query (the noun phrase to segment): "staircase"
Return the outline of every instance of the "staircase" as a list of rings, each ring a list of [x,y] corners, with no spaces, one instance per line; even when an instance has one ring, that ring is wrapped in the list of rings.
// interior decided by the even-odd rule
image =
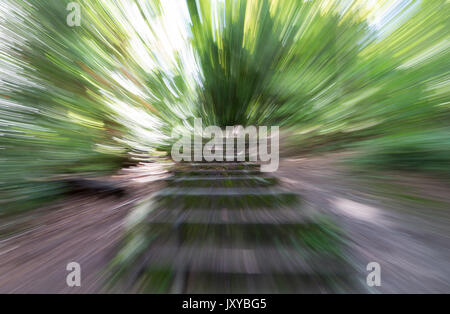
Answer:
[[[243,162],[189,162],[177,164],[172,170],[172,176],[165,179],[166,187],[153,195],[146,215],[139,227],[139,236],[146,240],[142,250],[127,269],[127,280],[130,286],[144,292],[199,293],[334,293],[351,291],[354,286],[349,265],[344,259],[343,244],[339,229],[325,217],[320,216],[298,195],[282,188],[276,178],[259,171],[259,163]],[[137,236],[137,231],[133,230],[128,238]]]

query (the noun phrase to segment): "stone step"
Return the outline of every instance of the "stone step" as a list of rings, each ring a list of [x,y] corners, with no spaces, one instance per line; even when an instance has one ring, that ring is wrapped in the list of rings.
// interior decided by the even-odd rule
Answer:
[[[231,188],[242,187],[256,187],[273,186],[277,184],[277,179],[273,177],[251,176],[244,175],[242,176],[189,176],[185,177],[177,176],[179,177],[174,176],[170,177],[164,179],[167,183],[169,187],[227,187]]]
[[[258,141],[245,141],[242,146],[247,149],[252,146],[258,147],[259,143]],[[190,148],[191,146],[191,150],[194,150],[196,148],[200,148],[203,150],[205,146],[209,141],[210,140],[206,141],[205,141],[201,144],[195,144],[191,143]],[[227,148],[227,144],[225,140],[222,140],[222,145],[219,144],[216,148],[217,149],[224,150],[224,152]],[[231,144],[230,145],[229,149],[231,149],[231,145],[233,145],[234,150],[238,149],[238,143],[235,139],[234,144]],[[270,145],[270,140],[266,142]],[[189,147],[189,145],[186,146]]]
[[[186,170],[190,171],[195,169],[196,170],[205,170],[209,169],[213,170],[217,169],[240,170],[259,170],[261,165],[260,163],[256,162],[192,162],[190,163],[179,164],[177,167],[177,170]]]
[[[181,270],[186,272],[244,274],[291,274],[315,276],[323,276],[341,274],[349,272],[343,260],[338,256],[325,253],[319,254],[315,254],[294,249],[266,247],[248,248],[219,248],[204,246],[203,247],[193,246],[172,247],[166,246],[153,246],[147,253],[142,263],[146,271],[161,268],[169,268],[175,270]]]
[[[228,162],[233,163],[231,162],[241,163],[245,162],[252,163],[256,162],[261,159],[258,154],[254,153],[238,154],[229,155],[225,154],[222,156],[221,160],[214,159],[212,160],[208,160],[206,159],[202,156],[200,160],[196,160],[194,159],[194,155],[192,152],[191,154],[188,161],[184,159],[177,163],[181,165],[192,163],[217,163]]]
[[[214,210],[197,209],[189,210],[170,210],[160,209],[150,213],[148,217],[148,222],[152,224],[166,224],[173,225],[194,224],[217,225],[293,225],[309,223],[313,222],[310,214],[297,210],[289,209],[275,210],[271,209],[247,210],[220,209]]]
[[[250,151],[258,152],[258,146],[250,147],[252,146],[247,145],[244,147],[237,147],[235,144],[234,148],[231,148],[227,149],[224,144],[224,146],[222,147],[218,146],[220,147],[213,148],[212,147],[211,152],[218,151],[225,153],[236,154],[237,152],[241,152]],[[194,146],[191,146],[191,153],[193,153],[195,148]],[[200,146],[202,153],[204,152],[204,146]]]
[[[225,207],[230,208],[234,207],[239,208],[248,208],[260,206],[265,207],[273,207],[292,204],[300,201],[299,195],[279,189],[257,188],[184,188],[168,187],[159,191],[154,194],[154,199],[162,205],[176,207],[181,204],[185,204],[186,208],[191,208],[195,207],[208,209],[221,208]]]
[[[319,276],[284,274],[248,274],[242,275],[238,274],[216,273],[193,273],[186,277],[185,293],[196,294],[272,294],[276,293],[291,294],[318,294],[331,293],[335,294],[340,293],[360,293],[361,289],[357,290],[353,282],[349,282],[347,274],[341,274],[323,276]]]
[[[229,222],[221,223],[219,219],[216,223],[205,223],[202,221],[197,222],[180,219],[173,222],[151,222],[147,224],[145,228],[149,235],[157,234],[159,238],[157,242],[163,244],[168,244],[187,243],[200,246],[206,244],[218,247],[254,246],[263,243],[276,246],[287,246],[302,247],[308,250],[337,252],[337,248],[340,244],[340,238],[325,226],[320,223],[307,219],[302,222],[300,218],[295,222],[283,223],[279,224],[254,221],[250,221],[246,223],[233,223]]]
[[[212,176],[222,176],[227,177],[225,176],[250,175],[256,175],[261,174],[259,170],[239,169],[230,169],[232,170],[225,169],[221,170],[211,169],[195,169],[193,170],[176,170],[172,171],[173,174],[177,176],[207,176],[205,175]]]
[[[297,197],[297,194],[277,188],[278,189],[256,188],[244,188],[246,189],[238,188],[171,188],[167,187],[158,191],[159,192],[154,193],[154,197],[159,197],[186,196],[190,195],[195,196],[208,196],[206,197],[215,196],[246,196],[250,195],[261,196],[273,196],[280,197],[282,196]]]
[[[297,199],[297,194],[277,188],[276,189],[260,188],[216,188],[212,187],[200,188],[185,188],[167,187],[153,194],[155,198],[166,197],[172,197],[195,196],[201,197],[224,196],[230,197],[237,196],[235,197],[244,196],[263,196],[286,197]]]

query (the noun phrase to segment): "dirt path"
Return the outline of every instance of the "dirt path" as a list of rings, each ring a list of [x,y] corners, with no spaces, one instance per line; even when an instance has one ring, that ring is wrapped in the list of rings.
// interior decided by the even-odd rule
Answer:
[[[381,286],[375,292],[387,293],[450,292],[450,189],[448,185],[430,178],[395,174],[372,176],[350,173],[333,162],[343,157],[338,154],[320,158],[283,160],[277,173],[285,186],[304,195],[306,200],[328,215],[332,215],[347,232],[352,249],[350,257],[358,268],[360,281],[365,282],[367,273],[366,268],[367,263],[374,261],[381,265]],[[129,193],[126,197],[73,196],[51,206],[26,215],[20,232],[0,238],[0,293],[74,293],[101,292],[104,277],[102,271],[115,252],[126,216],[133,203],[160,187],[146,177],[145,170],[127,174],[120,178],[130,181]],[[73,260],[81,265],[82,285],[78,288],[69,288],[66,284],[66,265]]]
[[[116,252],[115,248],[119,242],[125,218],[135,202],[157,190],[159,185],[147,178],[145,168],[141,172],[122,175],[107,180],[112,181],[126,181],[127,195],[123,197],[94,195],[80,195],[67,197],[56,204],[45,208],[26,213],[21,217],[16,217],[16,221],[20,218],[20,231],[9,236],[0,238],[0,293],[86,293],[101,292],[104,280],[103,270]],[[80,287],[69,288],[66,283],[66,277],[69,272],[65,269],[69,262],[76,262],[80,264],[82,282]]]
[[[351,257],[358,269],[360,281],[365,282],[367,274],[366,265],[370,262],[378,262],[381,267],[381,286],[373,291],[383,293],[450,293],[450,189],[449,184],[423,176],[399,174],[379,174],[375,177],[356,173],[350,173],[336,165],[335,161],[343,157],[338,154],[321,158],[290,160],[283,161],[277,174],[286,186],[305,195],[306,199],[325,213],[334,216],[347,233],[351,246]]]

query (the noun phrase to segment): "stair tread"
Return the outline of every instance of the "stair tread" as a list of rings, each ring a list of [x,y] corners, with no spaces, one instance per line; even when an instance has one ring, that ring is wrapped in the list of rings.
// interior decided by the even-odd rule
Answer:
[[[292,192],[280,189],[254,188],[233,188],[211,187],[205,187],[197,188],[199,187],[189,188],[181,188],[167,187],[159,191],[154,194],[156,196],[182,196],[186,195],[193,196],[242,196],[249,195],[264,196],[268,195],[279,196],[287,195],[292,196],[298,195]]]
[[[178,174],[197,174],[195,173],[202,174],[209,174],[211,175],[227,173],[234,174],[260,174],[262,173],[258,170],[242,169],[195,169],[191,170],[176,170],[172,171],[173,173]]]
[[[146,258],[145,265],[154,267],[160,265],[165,267],[169,266],[173,268],[186,270],[187,267],[190,272],[197,271],[206,272],[248,274],[271,273],[289,273],[294,274],[317,275],[335,274],[344,272],[343,263],[342,259],[334,255],[325,253],[317,254],[313,254],[310,252],[301,252],[300,250],[292,248],[275,248],[271,247],[267,248],[263,247],[253,248],[218,248],[211,246],[200,247],[196,246],[171,247],[157,246],[150,249]]]
[[[262,164],[258,162],[229,162],[223,161],[225,162],[196,162],[185,164],[193,167],[206,166],[204,165],[213,166],[219,166],[223,167],[232,166],[259,166]]]
[[[148,217],[149,223],[174,224],[234,224],[268,224],[281,225],[307,223],[314,222],[309,215],[301,211],[290,209],[275,210],[271,209],[248,210],[222,209],[218,210],[192,209],[190,210],[159,210],[151,213]]]
[[[175,177],[175,176],[164,178],[161,180],[170,181],[198,181],[202,180],[209,181],[232,180],[259,180],[263,181],[268,180],[272,180],[276,178],[268,177],[256,176],[248,175],[242,176],[215,176],[217,177],[211,176],[184,176],[186,177],[179,176]]]

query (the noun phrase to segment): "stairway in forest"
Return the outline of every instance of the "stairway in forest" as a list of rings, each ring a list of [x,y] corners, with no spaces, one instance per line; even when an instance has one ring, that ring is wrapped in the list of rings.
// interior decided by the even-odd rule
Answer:
[[[301,196],[283,189],[275,177],[259,172],[259,163],[245,162],[190,162],[177,164],[172,170],[172,176],[165,179],[166,187],[153,195],[148,213],[140,228],[142,252],[135,258],[128,279],[136,289],[147,292],[198,293],[300,293],[349,292],[353,284],[349,274],[349,266],[344,259],[342,238],[338,228],[325,217],[317,215],[313,208],[304,201]],[[134,232],[133,237],[139,236]]]

